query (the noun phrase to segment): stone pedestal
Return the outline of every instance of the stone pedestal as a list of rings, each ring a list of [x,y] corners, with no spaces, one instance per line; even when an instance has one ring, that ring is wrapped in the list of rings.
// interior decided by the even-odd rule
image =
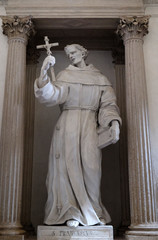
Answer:
[[[38,229],[38,233],[37,240],[81,240],[87,240],[87,239],[91,240],[95,239],[96,240],[113,240],[113,227],[111,226],[95,226],[83,227],[72,228],[64,226],[39,226]]]
[[[128,17],[122,18],[118,27],[118,32],[123,38],[125,46],[126,80],[126,97],[127,119],[128,143],[128,155],[129,177],[130,201],[130,212],[131,224],[129,228],[130,230],[126,232],[126,239],[133,240],[158,240],[158,225],[156,217],[155,198],[152,169],[152,161],[150,151],[150,142],[149,135],[148,116],[147,95],[144,60],[143,49],[143,36],[148,33],[148,25],[149,17],[145,16],[143,17]]]

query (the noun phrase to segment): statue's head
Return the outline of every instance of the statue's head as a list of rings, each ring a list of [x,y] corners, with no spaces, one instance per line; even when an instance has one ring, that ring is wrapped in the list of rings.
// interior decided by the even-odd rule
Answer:
[[[64,49],[66,54],[73,65],[75,65],[79,63],[80,62],[85,60],[88,54],[87,48],[86,50],[83,46],[82,46],[78,44],[70,44],[72,45],[67,45]]]

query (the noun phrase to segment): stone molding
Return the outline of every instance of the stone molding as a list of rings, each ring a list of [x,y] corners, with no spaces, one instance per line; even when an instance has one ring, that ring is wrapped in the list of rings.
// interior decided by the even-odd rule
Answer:
[[[13,0],[8,0],[8,3],[6,7],[6,12],[8,16],[15,15],[21,16],[26,15],[32,15],[36,18],[76,18],[74,17],[83,18],[98,18],[102,17],[104,18],[115,17],[119,18],[121,16],[125,13],[130,16],[135,15],[144,15],[144,5],[142,0],[134,0],[130,1],[124,0],[92,0],[94,1],[88,0],[73,1],[71,0],[44,0],[46,1],[40,0],[36,1],[28,0],[19,0],[21,1]]]
[[[158,4],[158,0],[144,0],[144,4]]]
[[[135,16],[131,17],[122,17],[120,20],[120,24],[119,24],[117,29],[117,33],[124,41],[124,42],[128,40],[129,39],[140,39],[142,40],[144,35],[148,34],[148,30],[149,20],[150,16],[146,16],[140,17]]]
[[[37,240],[61,240],[59,239],[68,240],[79,240],[92,239],[96,240],[100,239],[105,240],[113,240],[113,228],[111,225],[107,225],[105,226],[85,226],[74,228],[69,227],[65,226],[38,226],[37,235]]]
[[[30,37],[31,35],[35,33],[35,32],[31,16],[24,17],[20,17],[16,16],[12,17],[5,16],[1,16],[3,23],[2,27],[3,29],[3,33],[9,37],[10,38],[16,38],[20,39],[20,37],[24,39],[26,39]]]

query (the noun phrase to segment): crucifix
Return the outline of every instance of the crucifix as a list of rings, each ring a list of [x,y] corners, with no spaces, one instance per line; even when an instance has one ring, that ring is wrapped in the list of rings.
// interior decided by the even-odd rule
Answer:
[[[57,46],[60,44],[58,43],[49,43],[49,41],[48,36],[46,36],[44,37],[45,45],[39,45],[35,47],[38,49],[39,49],[45,48],[47,51],[47,55],[49,55],[47,56],[52,55],[52,53],[50,49],[52,47]]]
[[[48,36],[46,36],[44,37],[45,45],[39,45],[35,47],[38,49],[46,48],[45,49],[47,50],[47,54],[48,56],[52,55],[52,53],[50,49],[52,48],[50,47],[54,47],[59,45],[59,43],[49,43],[49,39]],[[52,67],[49,69],[51,70],[52,80],[55,81],[55,79],[54,68]]]

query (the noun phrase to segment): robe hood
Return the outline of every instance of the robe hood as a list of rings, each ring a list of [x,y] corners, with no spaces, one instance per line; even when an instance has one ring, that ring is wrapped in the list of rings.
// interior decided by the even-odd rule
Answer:
[[[60,72],[57,76],[56,80],[61,82],[74,83],[78,83],[88,85],[96,85],[107,86],[111,86],[111,84],[107,78],[97,69],[91,64],[87,66],[86,66],[83,68],[79,68],[72,65],[70,65],[64,70]]]

